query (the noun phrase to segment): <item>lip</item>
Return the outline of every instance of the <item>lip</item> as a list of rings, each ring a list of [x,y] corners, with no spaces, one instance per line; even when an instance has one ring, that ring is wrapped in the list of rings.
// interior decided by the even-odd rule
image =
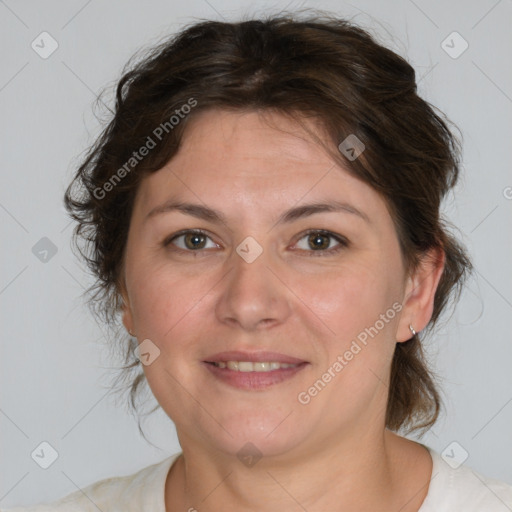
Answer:
[[[274,352],[264,351],[251,352],[243,351],[225,351],[208,357],[203,361],[206,363],[212,362],[231,361],[263,362],[276,362],[286,364],[296,364],[307,363],[307,361],[283,354]],[[262,372],[253,372],[257,374]]]
[[[220,368],[216,366],[211,362],[203,361],[202,364],[215,378],[225,384],[238,389],[255,391],[262,390],[290,379],[310,364],[304,361],[298,363],[288,363],[291,364],[298,364],[298,366],[289,368],[283,368],[266,372],[246,372],[234,371],[227,368]],[[247,361],[252,359],[238,359],[229,359],[232,360]],[[280,355],[284,358],[288,360],[294,359],[287,356]],[[268,359],[260,359],[260,362],[268,361]],[[251,360],[257,363],[257,360]]]

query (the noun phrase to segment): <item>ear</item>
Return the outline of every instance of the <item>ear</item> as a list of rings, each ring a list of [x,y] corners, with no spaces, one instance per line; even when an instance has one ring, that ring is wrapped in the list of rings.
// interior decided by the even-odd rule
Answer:
[[[128,332],[131,333],[133,332],[133,319],[132,315],[131,310],[128,306],[124,305],[122,307],[123,310],[122,319],[123,324]]]
[[[122,300],[122,307],[121,305],[122,313],[122,321],[124,325],[128,332],[132,332],[135,334],[134,330],[133,319],[133,315],[127,293],[126,288],[122,282],[119,287],[120,289],[120,293]]]
[[[434,305],[434,299],[437,288],[444,269],[445,261],[445,254],[442,248],[438,247],[430,250],[422,257],[418,265],[407,279],[406,284],[403,301],[403,307],[397,331],[397,342],[403,342],[408,340],[413,336],[409,327],[411,325],[416,332],[419,332],[426,327],[432,316]]]

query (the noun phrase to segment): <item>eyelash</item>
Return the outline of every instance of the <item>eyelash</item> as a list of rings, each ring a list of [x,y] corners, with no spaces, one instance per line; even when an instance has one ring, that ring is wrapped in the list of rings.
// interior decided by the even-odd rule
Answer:
[[[299,241],[303,238],[311,234],[316,234],[326,236],[334,239],[340,244],[334,248],[315,251],[315,250],[304,251],[311,257],[326,255],[324,254],[332,255],[349,246],[349,243],[347,239],[341,236],[326,230],[318,229],[311,229],[301,234]],[[204,236],[211,239],[211,238],[205,231],[198,229],[193,229],[189,230],[184,230],[174,234],[164,240],[162,244],[164,247],[168,247],[173,241],[182,236],[189,234],[195,234]],[[192,250],[176,247],[174,250],[187,253],[197,253],[205,249]]]

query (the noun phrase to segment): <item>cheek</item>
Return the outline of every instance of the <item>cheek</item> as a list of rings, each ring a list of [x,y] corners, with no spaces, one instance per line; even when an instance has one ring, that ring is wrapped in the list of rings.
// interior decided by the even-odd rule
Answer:
[[[141,277],[134,289],[134,300],[132,301],[135,320],[148,337],[152,336],[156,339],[163,340],[186,316],[193,315],[196,308],[204,294],[204,284],[198,279],[190,279],[174,273],[159,272],[158,269],[151,272],[141,272]]]
[[[317,353],[322,354],[313,372],[313,377],[304,391],[311,390],[318,398],[311,399],[318,411],[326,409],[339,411],[339,415],[327,418],[334,425],[342,418],[354,418],[365,414],[371,403],[379,403],[376,410],[381,411],[384,406],[387,390],[386,382],[396,343],[395,331],[401,305],[397,300],[399,293],[393,279],[373,265],[365,265],[361,263],[342,270],[316,282],[314,287],[307,284],[309,290],[307,296],[314,306],[314,310],[330,330],[330,334],[316,337]]]
[[[386,314],[400,295],[392,268],[384,269],[377,262],[360,259],[359,261],[341,265],[334,271],[310,278],[303,277],[297,280],[297,295],[306,298],[306,303],[314,314],[321,319],[331,332],[334,337],[341,340],[356,336],[360,332],[376,323],[379,319],[381,314]],[[395,322],[393,309],[390,316],[386,317],[385,328],[381,328],[381,321],[379,330],[388,330]]]
[[[182,383],[188,383],[190,367],[182,362],[188,360],[188,354],[193,343],[195,334],[201,328],[201,320],[204,316],[202,299],[209,288],[205,280],[184,276],[180,273],[154,265],[142,266],[137,267],[137,278],[132,281],[132,306],[139,342],[148,339],[159,348],[159,355],[153,363],[142,367],[149,385],[158,402],[163,406],[166,412],[172,416],[190,406],[190,396],[182,391]]]
[[[362,258],[348,265],[341,267],[335,272],[318,280],[314,283],[305,283],[302,292],[314,306],[312,308],[329,328],[330,334],[317,337],[317,351],[324,354],[314,373],[317,378],[329,380],[329,389],[317,405],[328,407],[329,403],[359,414],[377,394],[386,390],[385,383],[396,343],[396,328],[401,305],[398,300],[400,296],[398,269],[390,266],[386,269],[378,262]],[[337,376],[332,379],[328,372]]]
[[[197,285],[197,280],[188,278],[180,273],[178,269],[171,271],[169,265],[134,250],[127,259],[126,268],[126,278],[132,313],[139,340],[148,338],[160,345],[166,336],[178,322],[191,309],[201,296],[201,291]]]

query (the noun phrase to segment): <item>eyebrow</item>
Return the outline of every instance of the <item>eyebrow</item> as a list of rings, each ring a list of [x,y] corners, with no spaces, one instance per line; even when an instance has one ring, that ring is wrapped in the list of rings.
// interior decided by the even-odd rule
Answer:
[[[371,223],[369,217],[362,211],[347,203],[338,201],[330,201],[328,202],[315,202],[295,207],[285,211],[280,215],[275,224],[285,224],[319,213],[329,212],[348,213],[358,217],[368,223]],[[160,205],[152,209],[145,218],[145,222],[157,215],[174,211],[178,211],[191,216],[218,224],[227,224],[227,219],[223,213],[214,209],[202,205],[179,201],[171,199]]]

